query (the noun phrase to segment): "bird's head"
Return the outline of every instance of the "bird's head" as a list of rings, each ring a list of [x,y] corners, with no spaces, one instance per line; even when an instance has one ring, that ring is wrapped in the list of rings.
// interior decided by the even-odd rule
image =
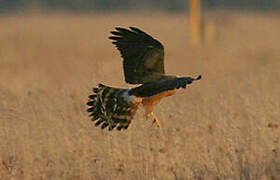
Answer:
[[[200,74],[197,78],[188,77],[184,77],[178,78],[178,84],[177,89],[180,88],[186,88],[187,84],[190,84],[194,81],[200,80],[202,77]]]

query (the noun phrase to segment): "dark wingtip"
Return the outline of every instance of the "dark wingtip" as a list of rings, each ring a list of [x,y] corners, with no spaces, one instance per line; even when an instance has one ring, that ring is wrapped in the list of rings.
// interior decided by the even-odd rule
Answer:
[[[200,74],[195,80],[200,80],[202,77]]]
[[[136,27],[132,26],[128,27],[133,31],[140,33],[143,33],[143,31]]]
[[[136,27],[132,26],[128,27],[132,30],[140,30]]]
[[[118,31],[125,29],[126,28],[120,27],[119,26],[114,28]]]
[[[108,39],[113,40],[115,41],[123,39],[119,36],[109,36]]]
[[[118,31],[111,31],[110,33],[117,36],[120,36],[122,34]]]

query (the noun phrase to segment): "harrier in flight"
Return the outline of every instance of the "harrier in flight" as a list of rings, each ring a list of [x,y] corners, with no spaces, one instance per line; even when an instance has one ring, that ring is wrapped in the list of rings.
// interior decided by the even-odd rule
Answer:
[[[120,52],[121,56],[123,59],[123,66],[125,81],[130,84],[137,84],[137,87],[129,89],[124,89],[111,87],[100,84],[95,88],[93,88],[93,94],[89,96],[89,100],[86,104],[90,107],[87,110],[92,118],[92,121],[96,121],[95,126],[101,125],[102,130],[108,126],[108,130],[112,130],[115,128],[119,130],[123,130],[127,129],[141,103],[144,106],[146,119],[152,117],[154,123],[159,126],[159,120],[153,112],[154,107],[162,98],[173,95],[181,88],[186,88],[186,86],[194,81],[201,79],[201,75],[196,78],[188,77],[179,77],[165,74],[164,65],[164,48],[162,44],[148,34],[135,27],[131,27],[128,29],[117,27],[110,33],[113,35],[109,37]]]

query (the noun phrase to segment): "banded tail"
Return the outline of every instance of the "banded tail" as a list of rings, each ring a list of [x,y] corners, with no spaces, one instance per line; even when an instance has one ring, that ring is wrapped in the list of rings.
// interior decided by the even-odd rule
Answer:
[[[129,94],[129,89],[124,89],[109,87],[99,83],[98,87],[93,89],[93,94],[89,96],[89,100],[86,104],[90,107],[87,110],[92,118],[92,121],[96,121],[95,126],[101,125],[101,129],[105,129],[107,126],[109,131],[113,130],[115,127],[118,130],[127,129],[137,110],[139,105],[142,101],[142,98],[138,98],[135,96]]]

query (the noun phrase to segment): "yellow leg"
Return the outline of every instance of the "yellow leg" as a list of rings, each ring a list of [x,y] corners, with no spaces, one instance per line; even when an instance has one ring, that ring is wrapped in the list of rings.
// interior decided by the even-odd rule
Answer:
[[[157,117],[152,111],[151,114],[153,117],[153,123],[156,123],[157,126],[160,127],[159,119]]]
[[[157,117],[153,112],[150,113],[145,115],[145,116],[148,121],[148,119],[151,115],[153,118],[153,123],[154,123],[158,126],[156,127],[160,127],[159,119]]]

